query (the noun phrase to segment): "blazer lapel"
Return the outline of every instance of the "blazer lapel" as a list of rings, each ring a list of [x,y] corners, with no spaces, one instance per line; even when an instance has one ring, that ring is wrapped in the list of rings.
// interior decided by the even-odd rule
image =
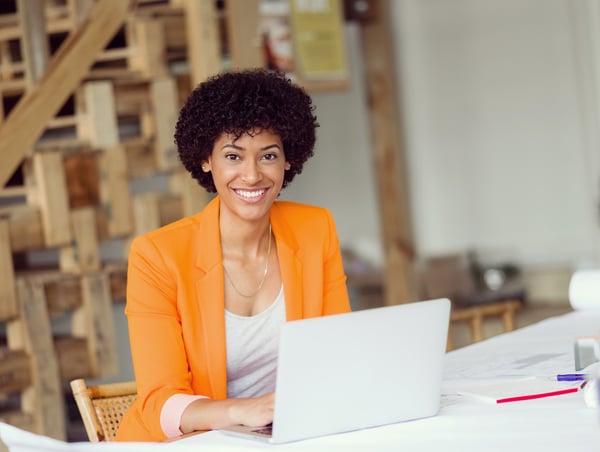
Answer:
[[[206,358],[206,365],[214,398],[226,398],[226,346],[224,312],[224,282],[220,242],[219,223],[219,200],[217,196],[205,208],[200,218],[198,252],[196,263],[202,274],[196,282],[196,294],[199,312],[201,313],[200,326],[202,331],[198,336],[201,352]]]
[[[293,229],[288,223],[281,210],[281,206],[276,202],[272,205],[270,218],[277,245],[277,250],[282,281],[284,289],[285,302],[286,306],[286,319],[289,321],[303,318],[303,287],[302,283],[303,279],[303,269],[302,264],[297,254],[299,247],[297,241],[292,233]]]

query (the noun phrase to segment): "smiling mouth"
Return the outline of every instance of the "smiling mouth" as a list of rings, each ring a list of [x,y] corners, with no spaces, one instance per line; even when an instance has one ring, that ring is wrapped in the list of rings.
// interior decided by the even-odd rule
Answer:
[[[266,189],[252,190],[241,190],[237,189],[236,188],[235,193],[244,198],[249,199],[254,199],[258,198],[263,195],[266,191]]]

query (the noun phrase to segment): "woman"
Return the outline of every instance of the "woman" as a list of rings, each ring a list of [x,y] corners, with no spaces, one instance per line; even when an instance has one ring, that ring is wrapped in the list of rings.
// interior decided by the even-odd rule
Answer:
[[[279,332],[284,321],[348,312],[350,308],[338,239],[332,215],[322,208],[275,200],[313,154],[317,123],[310,97],[282,74],[259,69],[220,74],[197,86],[180,112],[174,136],[182,164],[205,189],[218,194],[201,212],[134,239],[130,250],[126,309],[138,397],[122,421],[117,440],[159,441],[196,430],[215,429],[237,424],[262,427],[272,421]]]

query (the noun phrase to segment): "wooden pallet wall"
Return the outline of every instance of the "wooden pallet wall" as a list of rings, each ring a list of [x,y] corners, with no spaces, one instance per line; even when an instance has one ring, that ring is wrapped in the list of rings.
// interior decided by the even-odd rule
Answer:
[[[228,58],[221,37],[230,16],[212,0],[137,0],[131,9],[121,0],[15,0],[0,8],[0,181],[0,271],[4,278],[0,290],[0,420],[59,439],[66,439],[65,384],[74,377],[103,378],[117,375],[117,353],[111,304],[123,301],[126,281],[126,258],[130,240],[137,235],[199,210],[207,200],[204,192],[180,166],[172,138],[177,114],[191,87],[209,75],[220,72]],[[116,7],[128,9],[118,25],[110,18],[115,29],[97,49],[101,26],[96,19]],[[102,249],[107,242],[122,247],[118,258],[103,256]],[[69,333],[54,331],[54,319],[69,318]],[[230,0],[225,6],[240,4],[248,0]],[[35,261],[41,255],[48,256],[42,266]],[[156,178],[167,181],[161,185],[151,182]]]

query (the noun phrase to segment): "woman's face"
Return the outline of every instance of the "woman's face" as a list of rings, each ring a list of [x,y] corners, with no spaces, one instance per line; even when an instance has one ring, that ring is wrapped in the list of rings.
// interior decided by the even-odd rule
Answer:
[[[211,155],[206,162],[202,162],[202,167],[205,172],[211,172],[216,189],[221,198],[221,215],[233,215],[245,220],[256,220],[268,215],[270,207],[278,196],[283,184],[285,170],[289,170],[290,166],[286,159],[280,135],[264,130],[250,135],[246,133],[236,140],[233,135],[223,134],[215,141]]]

